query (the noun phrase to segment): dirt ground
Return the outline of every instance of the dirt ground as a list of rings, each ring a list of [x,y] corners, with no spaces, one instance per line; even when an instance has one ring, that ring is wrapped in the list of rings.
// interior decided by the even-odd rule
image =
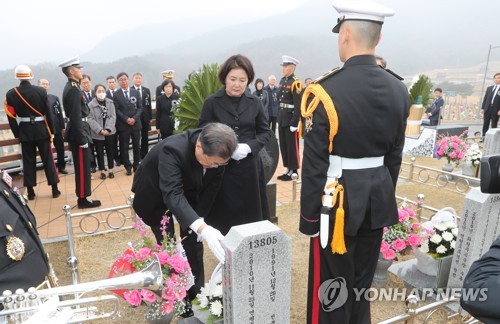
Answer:
[[[299,212],[299,203],[295,202],[277,206],[278,226],[292,238],[292,284],[291,307],[291,323],[301,324],[306,322],[306,299],[308,270],[307,263],[309,248],[309,239],[298,232]],[[113,261],[127,248],[127,242],[140,239],[134,230],[123,230],[123,231],[79,238],[75,240],[76,255],[79,261],[80,282],[106,279]],[[460,215],[464,197],[461,195],[448,193],[441,189],[406,181],[398,187],[397,194],[416,201],[416,195],[423,192],[426,196],[426,204],[438,208],[449,206],[454,207]],[[68,255],[68,246],[66,241],[62,242],[45,244],[45,248],[50,255],[54,267],[59,277],[61,286],[71,283],[70,272],[66,264],[66,259]],[[372,313],[372,321],[375,323],[404,313],[405,307],[404,302],[373,302],[371,307]],[[112,320],[102,320],[98,323],[144,323],[144,307],[132,308],[121,302],[120,304],[119,317]],[[205,268],[208,277],[217,263],[215,259],[209,251],[205,256]],[[444,162],[431,159],[419,158],[419,164],[423,164],[438,168]],[[403,287],[402,281],[390,274],[388,287]],[[438,323],[442,320],[437,319],[432,322]]]

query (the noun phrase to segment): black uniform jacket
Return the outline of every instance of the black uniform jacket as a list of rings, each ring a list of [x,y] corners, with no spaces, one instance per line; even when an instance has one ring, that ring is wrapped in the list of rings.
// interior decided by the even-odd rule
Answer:
[[[286,127],[290,126],[297,127],[301,116],[300,111],[301,96],[301,92],[298,92],[294,86],[293,90],[292,87],[293,83],[297,81],[300,82],[297,77],[293,74],[289,75],[291,76],[284,77],[280,80],[279,87],[278,99],[280,104],[294,105],[294,108],[285,108],[279,107],[279,112],[277,121],[280,127]]]
[[[160,131],[165,134],[169,134],[173,133],[175,127],[175,123],[172,117],[172,101],[180,99],[178,93],[173,93],[170,97],[166,97],[165,93],[158,97],[156,101],[156,128],[161,130]]]
[[[356,234],[366,215],[370,215],[372,230],[397,223],[398,219],[394,192],[402,159],[402,150],[404,145],[406,122],[410,107],[407,89],[402,82],[393,75],[376,65],[374,56],[362,55],[349,58],[341,70],[318,82],[323,87],[333,100],[338,116],[339,130],[333,141],[333,154],[347,158],[359,158],[384,156],[384,166],[360,170],[343,170],[343,175],[339,182],[344,185],[345,193],[344,206],[346,218],[345,223],[345,234],[352,236]],[[316,234],[319,230],[320,209],[322,205],[322,197],[329,165],[329,124],[324,107],[320,104],[313,115],[312,122],[312,129],[304,131],[303,174],[302,174],[300,231],[309,235]]]
[[[141,104],[143,109],[141,115],[142,127],[147,127],[149,131],[151,128],[149,124],[152,118],[152,113],[151,96],[150,89],[146,87],[141,86],[140,90],[141,94],[140,92],[141,99],[142,97]]]
[[[44,281],[49,270],[48,261],[43,247],[38,235],[36,228],[36,220],[33,214],[27,205],[23,204],[21,200],[14,190],[2,181],[0,171],[0,291],[9,290],[13,292],[19,288],[26,290],[30,287],[35,287]],[[12,260],[7,254],[7,243],[9,239],[14,237],[19,238],[24,244],[25,252],[23,257],[18,261]]]
[[[461,304],[463,308],[477,319],[485,323],[500,323],[500,309],[499,305],[500,297],[500,235],[493,243],[489,251],[471,265],[469,271],[464,280],[463,289],[486,289],[484,293],[478,293],[476,298],[470,298],[466,300],[462,297]]]
[[[65,129],[65,122],[61,104],[58,97],[52,94],[48,94],[48,106],[51,110],[52,115],[53,119],[54,133],[57,134],[61,133],[62,130]]]
[[[22,81],[17,89],[23,97],[32,107],[45,116],[52,134],[54,129],[52,119],[52,115],[47,105],[47,93],[44,88],[32,85],[27,81]],[[45,121],[37,121],[33,123],[27,122],[22,122],[18,124],[16,119],[8,117],[8,120],[12,131],[15,137],[19,139],[21,142],[41,140],[50,138]],[[15,91],[13,88],[7,92],[6,97],[7,105],[11,106],[15,109],[15,114],[19,117],[39,117],[40,115],[33,111],[21,98]]]
[[[65,141],[75,143],[79,145],[84,145],[88,143],[92,143],[92,140],[90,128],[87,122],[81,119],[88,117],[90,112],[85,96],[82,92],[77,81],[69,79],[63,91],[63,107],[67,118],[69,118],[65,134]]]
[[[137,214],[150,226],[159,225],[162,217],[168,208],[175,216],[181,227],[185,229],[200,217],[204,217],[208,212],[219,189],[224,171],[223,167],[208,169],[203,175],[203,168],[195,156],[195,144],[202,129],[193,129],[167,138],[154,146],[148,153],[135,173],[132,190],[135,194],[133,207]]]
[[[114,93],[113,99],[116,111],[117,119],[116,123],[116,127],[118,131],[135,130],[140,130],[142,127],[141,121],[141,117],[143,110],[141,101],[138,92],[135,88],[131,87],[129,90],[129,94],[130,100],[127,99],[124,94],[122,89],[117,89]],[[135,125],[131,126],[127,124],[127,119],[132,117],[135,121]]]

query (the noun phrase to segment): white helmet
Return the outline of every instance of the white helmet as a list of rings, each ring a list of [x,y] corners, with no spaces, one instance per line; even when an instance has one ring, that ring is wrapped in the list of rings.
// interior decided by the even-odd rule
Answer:
[[[18,65],[15,69],[15,75],[16,79],[21,80],[29,80],[33,79],[33,73],[31,69],[26,65]]]

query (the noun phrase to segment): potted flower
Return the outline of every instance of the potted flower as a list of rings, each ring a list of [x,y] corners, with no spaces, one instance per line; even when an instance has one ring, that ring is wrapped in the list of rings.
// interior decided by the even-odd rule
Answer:
[[[465,158],[462,164],[461,163],[462,171],[463,175],[472,176],[472,177],[476,177],[482,155],[482,153],[477,143],[475,143],[471,145],[471,146],[467,151],[465,155]]]
[[[464,137],[468,132],[466,131],[459,135],[449,136],[440,135],[440,139],[436,143],[436,145],[434,149],[434,153],[438,160],[444,157],[447,159],[447,163],[443,167],[443,171],[452,172],[454,167],[453,168],[452,162],[456,165],[465,158],[465,154],[469,146],[465,143]]]
[[[194,282],[190,267],[181,244],[166,234],[166,225],[169,217],[165,216],[162,221],[163,240],[161,245],[157,244],[155,239],[149,236],[150,231],[146,230],[146,226],[139,217],[133,225],[140,233],[142,240],[134,243],[128,242],[129,248],[117,259],[113,265],[109,276],[122,275],[139,271],[145,268],[154,258],[158,258],[161,265],[163,280],[163,289],[156,294],[148,290],[142,289],[121,290],[113,291],[124,299],[127,303],[135,307],[142,305],[147,305],[148,309],[145,314],[146,319],[151,322],[160,320],[164,323],[169,321],[173,317],[173,313],[179,315],[185,312],[185,306],[183,300],[185,298],[187,289],[191,287]]]

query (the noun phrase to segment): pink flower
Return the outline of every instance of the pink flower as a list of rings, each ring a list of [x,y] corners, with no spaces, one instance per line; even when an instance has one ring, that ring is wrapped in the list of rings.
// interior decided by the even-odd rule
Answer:
[[[127,302],[131,305],[136,306],[140,306],[140,305],[142,301],[140,292],[137,290],[132,290],[124,293],[124,297]]]
[[[161,265],[163,265],[167,263],[170,257],[169,253],[164,251],[162,252],[160,252],[156,253],[157,256],[159,260]]]
[[[185,260],[178,254],[174,254],[168,259],[167,263],[178,273],[185,273],[186,270],[188,265],[186,260]]]
[[[407,211],[406,210],[398,209],[398,214],[399,222],[403,223],[404,222],[408,219],[409,215]]]
[[[450,158],[454,159],[457,158],[457,153],[456,152],[452,152],[451,154],[450,152]]]
[[[392,248],[397,251],[401,251],[405,249],[406,248],[406,244],[404,240],[400,239],[396,239],[392,244]]]
[[[421,243],[421,239],[419,235],[415,234],[410,234],[407,240],[409,245],[413,247],[419,246]]]
[[[171,313],[174,309],[174,303],[168,300],[163,302],[162,302],[160,306],[160,312],[165,315]]]
[[[415,214],[413,209],[411,208],[406,208],[405,210],[411,218],[414,218]]]
[[[176,297],[174,293],[174,289],[171,288],[166,286],[164,290],[163,288],[162,297],[163,299],[169,301],[173,304],[173,303],[176,299]]]
[[[152,292],[148,290],[144,289],[141,290],[141,295],[144,301],[150,303],[155,302],[156,300],[156,295]]]
[[[412,222],[411,227],[412,230],[416,230],[420,229],[420,224],[418,223],[413,223]]]
[[[382,253],[384,259],[388,260],[392,260],[396,258],[396,253],[391,249],[389,249],[383,252]]]
[[[382,253],[388,250],[389,248],[390,250],[390,246],[389,243],[385,242],[387,241],[382,241],[380,249],[380,253],[381,251]]]

